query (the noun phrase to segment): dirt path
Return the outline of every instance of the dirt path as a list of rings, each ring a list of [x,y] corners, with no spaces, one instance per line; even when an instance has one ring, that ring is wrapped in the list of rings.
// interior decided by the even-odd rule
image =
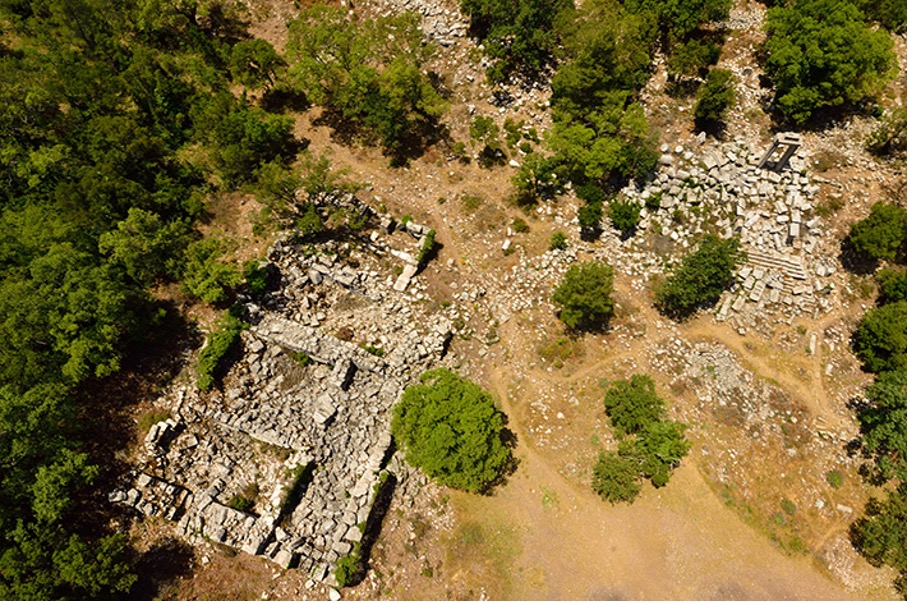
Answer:
[[[648,487],[633,505],[612,506],[600,500],[592,491],[579,488],[560,475],[546,460],[545,452],[528,446],[520,424],[514,421],[511,426],[518,435],[519,472],[491,498],[454,497],[454,504],[467,507],[471,516],[505,517],[517,534],[521,551],[511,567],[507,597],[522,599],[750,599],[850,599],[850,594],[823,575],[806,558],[786,556],[742,522],[733,511],[723,506],[707,485],[692,461],[677,471],[669,486],[656,492]],[[491,385],[509,416],[521,413],[506,393],[510,378],[505,368],[490,370]]]

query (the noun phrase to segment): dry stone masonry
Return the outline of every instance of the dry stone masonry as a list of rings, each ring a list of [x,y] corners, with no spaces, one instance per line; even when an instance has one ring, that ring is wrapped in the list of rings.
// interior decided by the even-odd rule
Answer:
[[[420,316],[418,323],[431,325],[427,333],[414,327],[414,316],[425,310],[416,270],[409,273],[407,287],[394,286],[393,268],[410,253],[396,248],[412,238],[421,246],[429,228],[410,223],[403,227],[404,237],[373,232],[368,243],[330,243],[301,250],[288,239],[277,242],[269,251],[270,269],[280,274],[280,287],[256,303],[246,304],[253,325],[242,333],[242,355],[224,379],[224,389],[204,396],[191,385],[177,388],[157,403],[170,412],[170,417],[152,426],[146,438],[146,454],[131,482],[109,494],[112,501],[129,505],[144,516],[159,516],[177,522],[177,531],[191,541],[204,539],[267,558],[283,567],[297,567],[318,580],[331,580],[337,559],[351,553],[361,540],[375,499],[386,481],[386,469],[392,441],[390,430],[391,409],[410,380],[443,357],[451,335],[451,322],[443,317]]]

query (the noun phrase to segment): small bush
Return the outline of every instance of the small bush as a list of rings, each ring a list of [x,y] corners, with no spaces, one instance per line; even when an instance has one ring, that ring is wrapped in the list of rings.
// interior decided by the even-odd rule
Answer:
[[[464,208],[468,213],[472,213],[476,211],[482,204],[483,200],[480,196],[473,194],[465,194],[462,198],[462,203]]]
[[[140,433],[145,434],[150,430],[153,425],[170,418],[170,412],[163,410],[152,410],[142,415],[138,421],[138,429]]]
[[[197,386],[204,391],[210,390],[214,384],[216,373],[223,368],[222,363],[234,349],[240,339],[240,333],[244,326],[242,322],[231,314],[227,314],[219,323],[216,329],[209,335],[208,343],[201,351],[196,369],[197,373]]]
[[[567,238],[564,232],[559,230],[553,233],[550,239],[550,250],[562,250],[567,248]]]
[[[386,351],[382,347],[378,346],[368,345],[363,345],[362,348],[367,352],[377,357],[384,357]]]
[[[604,499],[613,504],[620,502],[632,502],[640,492],[641,487],[638,468],[634,459],[620,455],[612,450],[600,454],[594,467],[592,485],[594,490]]]
[[[419,383],[407,387],[393,411],[392,431],[398,444],[404,451],[407,462],[422,469],[427,474],[441,484],[471,492],[483,492],[500,476],[510,458],[510,451],[503,441],[504,416],[496,407],[490,394],[475,384],[444,368],[422,373]]]
[[[430,229],[425,236],[423,243],[416,257],[417,262],[421,267],[430,259],[435,249],[435,241],[436,233],[434,229]]]
[[[873,259],[894,261],[899,256],[904,256],[905,252],[906,232],[905,226],[906,218],[906,210],[894,204],[878,202],[874,204],[868,217],[854,224],[849,234],[849,240],[857,251],[866,257]]]
[[[307,353],[303,352],[292,352],[288,355],[302,367],[305,367],[312,363],[312,359]]]
[[[517,233],[525,233],[529,231],[529,227],[525,220],[518,217],[513,220],[512,225],[512,230]]]
[[[613,282],[613,270],[609,265],[595,260],[571,266],[562,281],[553,292],[553,302],[560,307],[559,317],[570,330],[587,330],[598,329],[604,326],[613,313],[613,302],[611,298]]]
[[[609,207],[609,216],[613,226],[625,236],[631,235],[636,228],[640,220],[641,207],[635,203],[629,202],[620,202],[616,201],[611,203]]]
[[[678,268],[671,273],[656,289],[656,306],[667,315],[680,319],[687,317],[703,304],[715,302],[726,288],[734,282],[734,271],[745,256],[740,250],[740,242],[738,238],[724,240],[712,235],[707,235],[700,243],[697,250],[685,257]]]
[[[712,69],[707,76],[705,84],[701,87],[694,113],[696,120],[707,123],[721,121],[724,117],[727,110],[733,106],[735,101],[735,77],[731,71],[723,69]]]
[[[256,260],[250,260],[244,264],[243,275],[246,285],[250,292],[256,295],[260,295],[267,291],[269,283],[269,275],[267,266]]]
[[[244,512],[251,512],[254,507],[254,501],[241,494],[237,494],[232,496],[227,505],[236,510]]]
[[[353,585],[360,568],[360,545],[357,541],[354,545],[354,550],[349,554],[343,557],[338,560],[334,574],[336,580],[339,587],[346,587],[349,585]]]
[[[831,470],[826,473],[825,477],[828,484],[835,489],[840,488],[844,483],[844,476],[840,471],[836,470]]]

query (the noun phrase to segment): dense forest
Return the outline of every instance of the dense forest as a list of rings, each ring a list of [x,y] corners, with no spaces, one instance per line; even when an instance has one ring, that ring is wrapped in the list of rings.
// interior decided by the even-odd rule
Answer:
[[[185,295],[225,310],[245,283],[242,268],[224,260],[224,243],[202,236],[198,228],[213,193],[241,189],[258,193],[277,221],[307,235],[325,227],[310,205],[296,201],[293,190],[340,186],[324,161],[304,156],[305,140],[295,139],[287,109],[322,105],[328,122],[350,142],[380,145],[392,166],[404,165],[429,144],[454,145],[443,123],[448,106],[437,78],[426,69],[435,49],[423,41],[415,14],[353,21],[345,10],[314,4],[291,22],[285,57],[265,41],[251,38],[240,6],[226,0],[0,0],[0,340],[0,598],[90,598],[126,594],[136,581],[136,556],[125,536],[106,527],[91,508],[107,503],[95,486],[109,460],[91,453],[84,417],[96,411],[98,384],[119,374],[133,351],[151,338],[171,310],[153,292],[163,285],[178,284]],[[721,32],[708,24],[728,18],[731,0],[586,0],[578,9],[565,0],[462,0],[461,7],[492,61],[487,77],[493,82],[551,78],[553,126],[542,149],[527,156],[513,182],[516,203],[531,204],[561,192],[569,181],[585,203],[580,224],[593,235],[611,190],[653,171],[659,154],[639,97],[652,72],[654,51],[665,52],[673,79],[705,82],[703,117],[716,122],[728,105],[729,75],[714,69],[723,40]],[[891,76],[895,64],[889,36],[876,23],[897,31],[904,29],[904,3],[794,0],[770,9],[765,69],[776,88],[778,120],[799,127],[830,109],[855,109],[869,103]],[[879,377],[861,414],[867,453],[876,458],[876,483],[904,473],[905,442],[889,431],[889,412],[904,415],[904,339],[878,370],[871,357],[861,358]],[[904,525],[904,478],[900,479],[854,530],[870,558],[904,568],[904,536],[901,559],[878,540],[894,510]],[[900,297],[881,302],[879,321],[905,323],[904,279]]]

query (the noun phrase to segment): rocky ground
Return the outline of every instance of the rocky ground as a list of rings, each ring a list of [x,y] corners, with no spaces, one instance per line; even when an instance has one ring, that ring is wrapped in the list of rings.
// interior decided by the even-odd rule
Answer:
[[[195,573],[164,592],[176,597],[365,598],[428,598],[643,596],[669,591],[680,597],[892,597],[890,573],[869,568],[848,543],[846,528],[867,498],[857,472],[861,460],[844,451],[858,430],[847,405],[867,381],[848,348],[848,337],[865,306],[866,280],[844,270],[838,245],[849,224],[867,213],[872,203],[904,191],[904,167],[873,159],[862,146],[873,120],[859,116],[819,132],[806,132],[789,164],[772,170],[759,166],[773,138],[754,54],[762,39],[763,4],[739,1],[726,24],[729,36],[719,64],[738,75],[738,102],[723,141],[692,132],[692,99],[669,97],[662,62],[644,93],[648,116],[661,135],[662,156],[655,176],[623,190],[624,199],[641,205],[643,219],[633,235],[623,240],[606,222],[597,242],[579,240],[576,214],[579,203],[570,193],[525,215],[508,203],[509,180],[522,156],[514,151],[511,164],[490,170],[448,158],[435,148],[406,168],[392,170],[376,150],[343,147],[309,113],[297,116],[297,132],[368,188],[349,201],[373,217],[359,239],[302,247],[282,237],[267,255],[282,284],[251,312],[258,324],[243,335],[243,352],[217,393],[201,395],[192,385],[179,384],[154,404],[170,417],[152,428],[129,481],[111,495],[150,518],[136,527],[149,539],[176,533],[194,544]],[[474,499],[438,487],[388,455],[388,408],[420,369],[445,364],[489,386],[510,418],[522,467],[493,498]],[[685,422],[694,447],[682,474],[662,493],[648,488],[633,509],[610,508],[594,497],[586,484],[597,451],[615,445],[601,409],[600,380],[626,377],[636,372],[652,373],[675,418]],[[454,4],[427,0],[373,0],[356,9],[377,14],[408,8],[423,14],[426,36],[441,45],[435,64],[453,94],[448,126],[454,139],[464,140],[471,115],[512,118],[543,131],[549,126],[545,86],[490,89],[483,77],[484,65]],[[733,287],[711,311],[680,325],[652,310],[649,288],[705,232],[740,236],[748,258]],[[578,339],[567,338],[554,315],[550,291],[573,262],[599,258],[615,266],[618,313],[607,332]],[[371,569],[362,585],[340,592],[332,588],[332,565],[357,544],[385,470],[398,479],[372,550]],[[707,563],[681,575],[676,568],[711,551],[720,548],[741,573],[766,571],[764,578],[732,592],[723,571]],[[292,7],[277,3],[257,7],[256,31],[278,43]],[[283,505],[295,469],[316,467],[295,508]],[[423,268],[415,258],[429,228],[437,231],[438,257]],[[548,250],[548,238],[557,229],[569,236],[566,250]],[[631,566],[620,550],[636,553],[641,564],[623,574],[606,565]],[[246,493],[255,503],[244,511],[230,507],[233,496]],[[845,475],[845,486],[833,489],[825,476],[832,469]],[[392,231],[391,218],[413,214],[414,224]],[[557,569],[576,552],[586,568]],[[528,233],[510,227],[517,216],[529,223]],[[630,574],[665,574],[648,584]],[[242,549],[273,561],[267,565],[234,550]],[[248,575],[237,584],[230,573]]]

